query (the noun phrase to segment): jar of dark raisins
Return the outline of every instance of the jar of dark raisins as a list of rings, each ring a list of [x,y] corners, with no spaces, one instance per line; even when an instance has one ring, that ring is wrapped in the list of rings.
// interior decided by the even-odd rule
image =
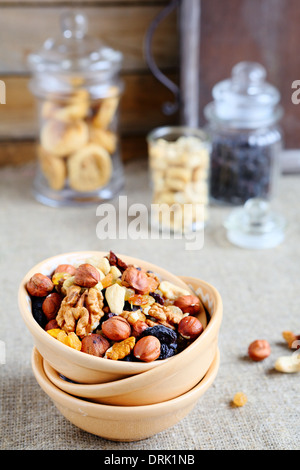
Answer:
[[[280,170],[280,156],[282,149],[282,132],[279,125],[282,114],[282,109],[280,105],[280,93],[275,87],[266,82],[266,70],[260,64],[249,62],[241,62],[233,68],[231,78],[218,83],[213,89],[213,95],[214,101],[206,106],[205,115],[208,122],[208,130],[212,143],[210,183],[210,194],[213,202],[235,205],[240,205],[253,198],[272,199]]]

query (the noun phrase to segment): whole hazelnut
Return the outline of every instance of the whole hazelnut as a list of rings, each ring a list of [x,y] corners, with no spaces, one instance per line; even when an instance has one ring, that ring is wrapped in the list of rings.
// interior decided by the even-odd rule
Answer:
[[[56,320],[57,319],[53,319],[49,321],[45,326],[45,331],[47,331],[51,329],[58,329],[60,328]]]
[[[81,265],[76,269],[75,276],[75,284],[80,285],[78,286],[90,288],[95,286],[95,285],[99,283],[100,279],[100,274],[98,270],[93,266],[90,264],[86,263]]]
[[[131,335],[131,327],[125,318],[115,315],[102,323],[102,331],[105,336],[109,339],[113,341],[121,341],[127,338]]]
[[[148,328],[150,327],[145,322],[141,320],[137,320],[131,327],[132,328],[131,335],[135,337],[136,338],[140,336],[142,332]]]
[[[31,296],[44,297],[48,295],[53,290],[54,286],[51,280],[46,276],[40,273],[35,273],[30,279],[27,283],[26,287],[28,292]]]
[[[58,293],[53,292],[47,296],[44,301],[42,305],[42,310],[46,317],[49,321],[55,318],[60,308],[61,302],[62,302],[62,298],[60,294]]]
[[[86,353],[92,355],[99,357],[103,357],[105,353],[110,346],[110,344],[108,340],[102,336],[98,334],[92,334],[85,336],[82,340],[81,347],[81,351]]]
[[[269,344],[268,341],[264,340],[255,340],[249,345],[248,350],[248,354],[251,359],[257,362],[263,360],[269,356],[271,352],[271,349]]]
[[[186,316],[179,322],[178,329],[178,333],[184,338],[188,340],[193,340],[197,338],[202,332],[203,331],[203,327],[201,323],[196,317],[192,316]]]
[[[54,274],[59,273],[67,273],[71,275],[72,276],[74,276],[76,272],[76,268],[72,265],[68,264],[62,264],[58,266],[57,267],[54,272]]]
[[[198,313],[201,309],[201,304],[200,300],[197,296],[193,295],[184,295],[179,297],[175,300],[174,305],[178,307],[182,310],[183,313],[189,313],[190,315],[194,315]]]
[[[161,347],[160,342],[157,337],[149,335],[142,338],[138,340],[133,350],[134,356],[144,362],[151,362],[157,359],[160,355]]]

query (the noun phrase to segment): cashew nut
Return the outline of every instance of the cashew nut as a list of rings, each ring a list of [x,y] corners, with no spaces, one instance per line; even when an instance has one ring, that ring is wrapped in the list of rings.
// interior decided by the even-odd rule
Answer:
[[[299,353],[297,354],[293,354],[290,356],[283,356],[278,358],[275,364],[275,369],[278,371],[286,373],[293,373],[300,372],[300,355]]]
[[[168,281],[162,281],[159,286],[159,290],[163,293],[164,296],[170,300],[174,300],[181,295],[190,295],[189,291],[177,286],[174,284]]]

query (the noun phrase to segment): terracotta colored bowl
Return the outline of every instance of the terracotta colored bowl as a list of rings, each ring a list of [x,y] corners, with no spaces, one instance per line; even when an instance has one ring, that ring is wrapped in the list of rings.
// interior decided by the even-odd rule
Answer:
[[[115,361],[105,359],[86,354],[71,348],[53,338],[39,326],[33,317],[31,309],[31,301],[25,287],[28,280],[37,272],[48,275],[60,264],[71,264],[83,262],[88,258],[99,255],[106,256],[107,253],[99,252],[75,252],[59,255],[49,258],[34,266],[26,275],[20,284],[18,298],[20,312],[22,317],[34,340],[35,345],[41,354],[55,370],[59,371],[63,375],[72,380],[81,383],[104,383],[138,374],[160,366],[165,362],[173,358],[147,363],[137,362]],[[117,255],[128,264],[135,264],[157,273],[162,278],[186,289],[186,284],[176,276],[161,268],[141,260],[123,255]]]
[[[134,441],[145,439],[174,425],[192,411],[198,400],[208,389],[213,383],[218,371],[220,359],[218,350],[214,360],[209,370],[201,382],[188,392],[174,399],[165,402],[152,405],[127,407],[106,405],[91,402],[71,396],[58,388],[49,380],[44,372],[42,357],[35,347],[32,356],[32,363],[33,371],[37,381],[44,392],[48,395],[65,418],[78,427],[83,430],[109,440],[118,441]]]
[[[201,336],[189,347],[175,356],[170,361],[166,361],[159,367],[131,377],[104,384],[84,384],[72,383],[63,379],[59,373],[49,365],[47,361],[43,362],[45,373],[52,383],[64,391],[74,396],[85,398],[98,403],[123,406],[148,405],[172,399],[192,389],[205,375],[216,355],[218,344],[218,336],[222,315],[222,308],[221,301],[217,292],[213,287],[202,281],[191,278],[181,278],[195,290],[201,289],[202,296],[211,302],[210,307],[213,313],[210,321]]]

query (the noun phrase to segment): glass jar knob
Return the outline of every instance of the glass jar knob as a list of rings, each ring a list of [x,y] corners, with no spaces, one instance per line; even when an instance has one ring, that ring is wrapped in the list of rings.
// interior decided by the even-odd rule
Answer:
[[[256,92],[266,80],[266,71],[264,67],[257,63],[247,62],[241,62],[234,67],[232,71],[232,79],[231,77],[232,85],[232,89],[236,92],[245,92],[250,94],[250,95]]]
[[[227,239],[233,244],[242,248],[255,249],[262,249],[273,248],[283,242],[285,235],[286,223],[284,218],[279,214],[271,210],[270,203],[262,198],[254,198],[248,200],[243,207],[235,210],[231,213],[225,222],[224,225],[227,230]]]
[[[69,38],[82,39],[87,33],[88,27],[88,23],[86,17],[82,14],[73,12],[69,12],[62,15],[61,20],[61,25],[64,37],[67,39]]]

